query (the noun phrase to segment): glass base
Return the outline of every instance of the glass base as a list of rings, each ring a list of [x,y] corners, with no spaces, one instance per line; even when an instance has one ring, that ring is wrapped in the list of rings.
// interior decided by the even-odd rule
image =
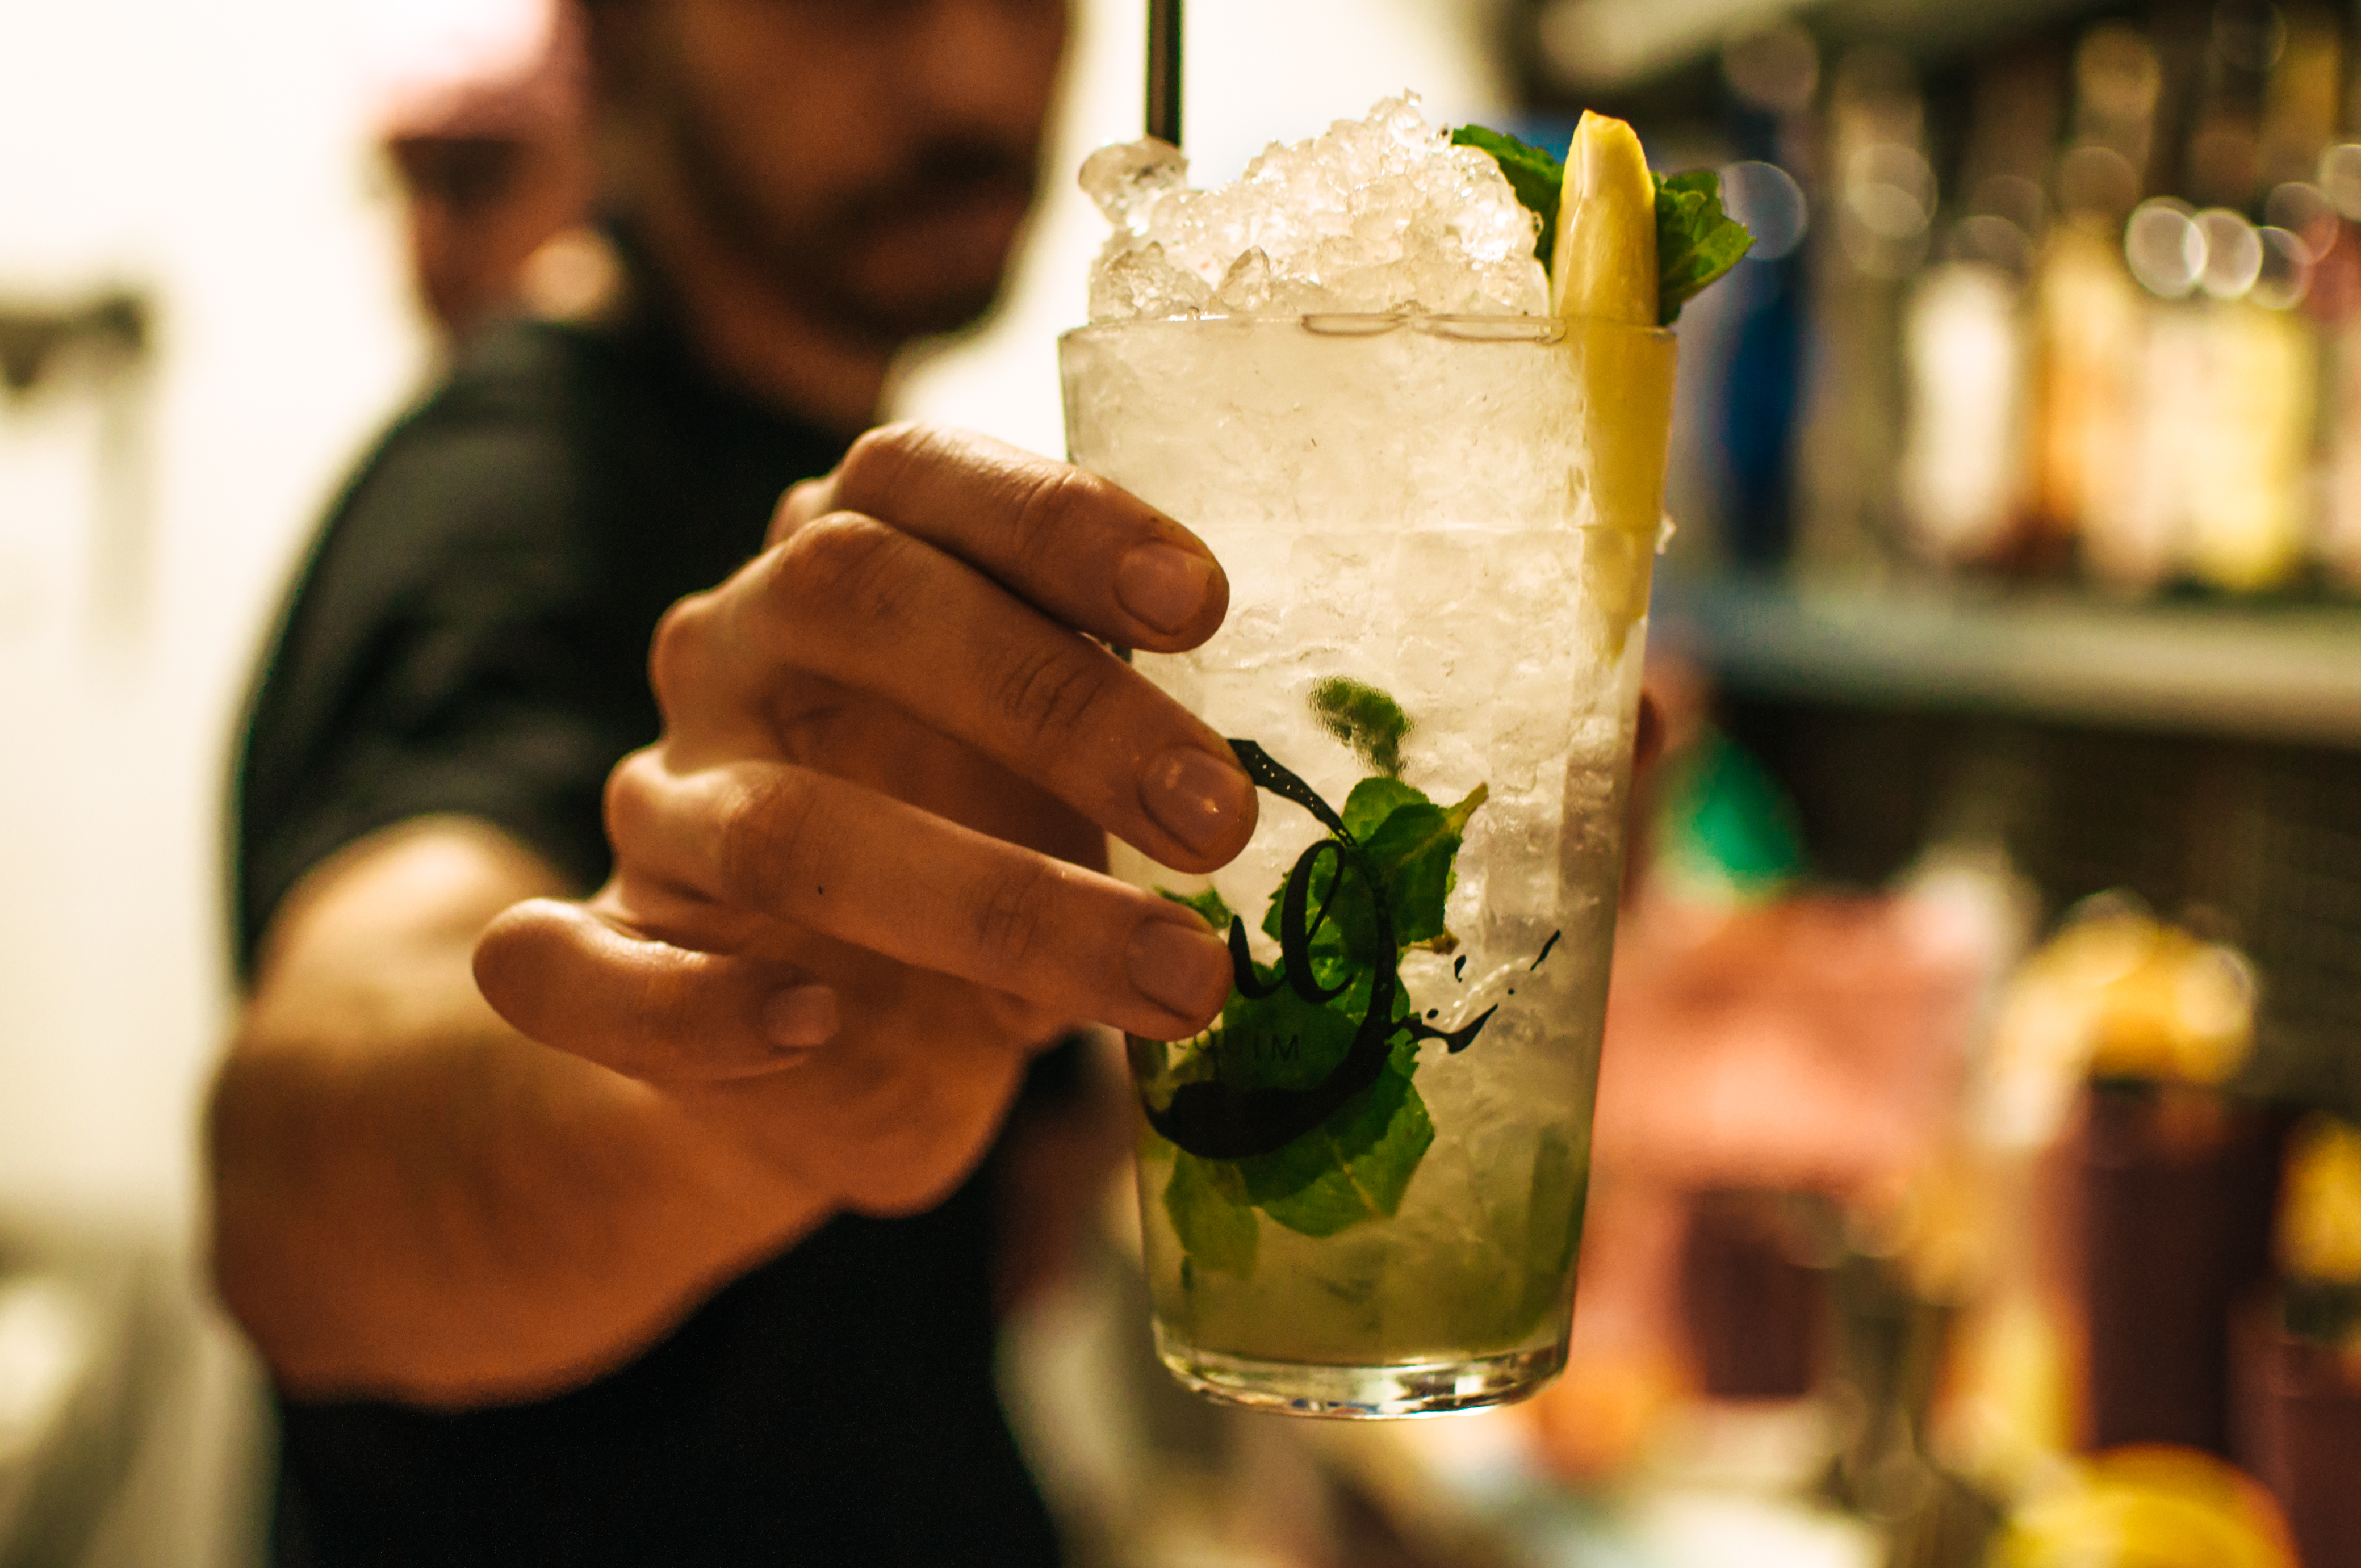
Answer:
[[[1215,1401],[1259,1410],[1326,1419],[1394,1419],[1466,1411],[1517,1401],[1536,1393],[1563,1369],[1566,1356],[1565,1343],[1492,1356],[1457,1360],[1357,1366],[1257,1360],[1202,1350],[1185,1343],[1159,1322],[1154,1332],[1159,1358],[1180,1384]]]

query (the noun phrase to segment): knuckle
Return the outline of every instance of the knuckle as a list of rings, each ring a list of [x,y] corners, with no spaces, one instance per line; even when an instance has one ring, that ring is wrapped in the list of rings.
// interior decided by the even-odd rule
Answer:
[[[1030,858],[994,872],[983,883],[974,909],[974,934],[980,953],[986,963],[1001,972],[1021,970],[1034,960],[1047,946],[1062,883],[1056,868],[1045,860]]]
[[[912,581],[910,540],[874,519],[851,513],[835,513],[815,521],[779,548],[775,590],[787,598],[866,621],[896,619],[905,609]]]
[[[662,716],[669,722],[701,683],[701,673],[708,666],[718,600],[710,592],[686,597],[670,607],[660,620],[650,643],[649,679]]]
[[[778,889],[792,884],[806,856],[818,801],[807,776],[794,769],[773,770],[758,780],[734,779],[721,788],[715,810],[715,867],[723,890],[739,904],[759,906],[768,904]]]
[[[935,439],[924,425],[905,421],[876,427],[859,436],[848,450],[837,471],[837,489],[848,505],[890,512],[892,497],[913,467],[923,462]]]
[[[775,508],[765,535],[765,548],[779,544],[811,520],[833,509],[829,504],[834,484],[833,476],[801,480],[785,491]]]
[[[1093,512],[1104,506],[1107,483],[1080,469],[1060,465],[1027,476],[1010,525],[1010,548],[1020,564],[1028,566],[1046,565],[1069,551]]]
[[[629,754],[609,772],[602,795],[602,816],[608,836],[620,859],[628,860],[653,828],[660,816],[659,792],[663,786],[664,767],[655,746]]]
[[[1012,658],[1000,675],[996,698],[999,708],[1015,730],[1038,746],[1052,748],[1072,744],[1090,732],[1113,685],[1110,670],[1097,667],[1103,662],[1113,667],[1113,662],[1091,655],[1078,643],[1072,647],[1055,647],[1024,652]]]

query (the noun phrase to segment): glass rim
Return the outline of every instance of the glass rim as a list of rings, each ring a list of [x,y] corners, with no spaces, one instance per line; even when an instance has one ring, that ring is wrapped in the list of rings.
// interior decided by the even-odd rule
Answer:
[[[1489,313],[1431,313],[1410,308],[1381,312],[1316,312],[1280,315],[1202,314],[1174,317],[1137,317],[1082,324],[1060,333],[1059,343],[1158,330],[1225,329],[1231,331],[1281,328],[1302,330],[1318,336],[1360,338],[1385,336],[1403,329],[1455,342],[1554,345],[1564,342],[1575,326],[1670,345],[1677,340],[1677,334],[1670,326],[1643,326],[1586,316],[1565,317]]]

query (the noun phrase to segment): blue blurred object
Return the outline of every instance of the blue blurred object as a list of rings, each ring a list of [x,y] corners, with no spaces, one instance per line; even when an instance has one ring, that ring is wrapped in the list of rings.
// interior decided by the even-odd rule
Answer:
[[[1784,563],[1793,542],[1794,455],[1802,399],[1804,345],[1804,247],[1790,242],[1782,254],[1749,256],[1728,280],[1731,349],[1716,427],[1722,442],[1730,488],[1723,543],[1730,565],[1744,569],[1772,569]],[[1779,165],[1779,120],[1763,110],[1733,103],[1726,126],[1739,159]]]
[[[1727,282],[1733,294],[1732,347],[1718,422],[1731,487],[1724,544],[1731,565],[1747,569],[1775,568],[1786,560],[1793,540],[1794,451],[1801,402],[1804,326],[1800,252],[1776,259],[1742,261]]]

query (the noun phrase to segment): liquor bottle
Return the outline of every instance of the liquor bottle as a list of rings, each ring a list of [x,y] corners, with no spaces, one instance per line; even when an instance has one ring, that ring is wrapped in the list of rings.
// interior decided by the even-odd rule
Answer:
[[[1927,258],[1938,192],[1926,149],[1924,105],[1913,67],[1897,54],[1862,47],[1839,60],[1828,95],[1818,188],[1826,192],[1814,230],[1816,253],[1811,280],[1812,375],[1798,456],[1803,532],[1797,553],[1808,564],[1828,566],[1876,560],[1897,532],[1894,452],[1899,444],[1902,360],[1898,337],[1905,284]]]
[[[2156,398],[2180,405],[2168,436],[2184,468],[2181,569],[2202,585],[2240,594],[2283,586],[2302,565],[2310,532],[2313,437],[2320,372],[2317,338],[2291,301],[2258,288],[2274,240],[2247,219],[2264,211],[2274,175],[2317,161],[2323,126],[2334,113],[2339,38],[2332,19],[2310,8],[2290,12],[2253,0],[2227,0],[2215,7],[2184,169],[2204,257],[2189,308],[2171,325],[2187,335],[2182,362],[2149,383]]]
[[[2328,453],[2321,517],[2312,549],[2328,585],[2349,593],[2361,593],[2361,80],[2356,81],[2343,114],[2344,139],[2321,150],[2309,189],[2319,200],[2313,212],[2290,214],[2307,242],[2312,267],[2304,307],[2321,334],[2327,367],[2323,379]],[[2307,187],[2291,184],[2288,194],[2300,197]]]
[[[2162,62],[2151,39],[2129,24],[2108,22],[2087,32],[2075,50],[2070,137],[2050,174],[2057,212],[2038,259],[2032,291],[2037,364],[2030,455],[2035,554],[2053,560],[2126,534],[2136,435],[2138,364],[2145,347],[2143,300],[2125,266],[2119,236],[2147,179],[2163,79]]]
[[[2027,427],[2033,347],[2027,286],[2048,214],[2041,185],[2062,105],[2061,60],[2036,45],[1986,60],[1973,74],[1970,119],[1958,184],[1965,198],[1953,205],[1938,259],[1914,281],[1905,311],[1903,332],[1907,416],[1899,472],[1900,497],[1911,543],[1919,553],[1943,564],[2023,566],[2030,563]]]

